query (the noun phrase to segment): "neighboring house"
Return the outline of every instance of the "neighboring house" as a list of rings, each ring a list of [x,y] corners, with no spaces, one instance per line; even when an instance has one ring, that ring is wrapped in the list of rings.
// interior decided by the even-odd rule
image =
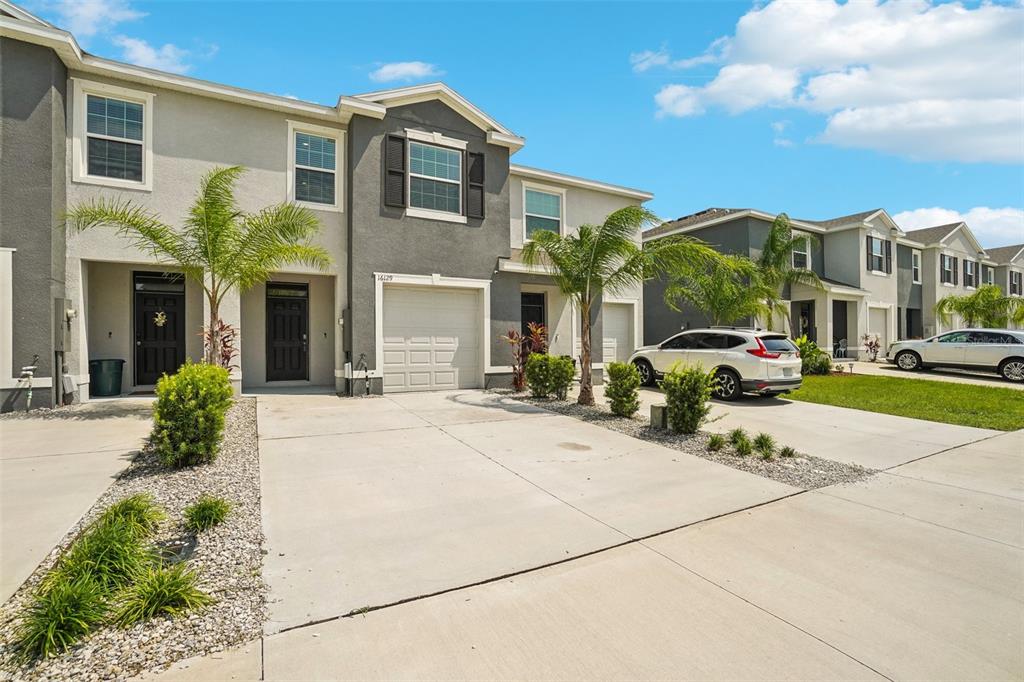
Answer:
[[[920,258],[920,272],[917,278],[921,284],[921,305],[922,317],[920,334],[915,327],[909,327],[909,338],[927,337],[962,326],[962,320],[952,319],[945,325],[935,313],[935,305],[946,296],[971,294],[984,283],[994,283],[995,265],[966,224],[959,222],[944,225],[909,231],[903,241],[903,247],[910,249],[915,259]]]
[[[1024,244],[1013,245],[987,249],[986,252],[993,265],[989,270],[991,279],[985,281],[1000,287],[1005,296],[1024,297]]]
[[[899,335],[898,283],[901,271],[898,244],[904,234],[883,209],[876,209],[823,221],[791,219],[793,231],[813,236],[802,250],[793,253],[794,266],[809,268],[822,280],[823,290],[799,284],[782,293],[789,303],[790,315],[787,325],[775,320],[773,325],[795,335],[806,334],[824,348],[835,352],[847,347],[847,356],[856,356],[862,349],[861,341],[866,334],[877,334],[883,347]],[[723,253],[738,254],[757,260],[775,215],[754,209],[732,209],[712,208],[665,224],[644,233],[645,241],[676,234],[686,234],[705,241]],[[665,281],[655,280],[645,285],[645,336],[652,342],[665,338],[681,329],[706,325],[708,320],[698,311],[686,307],[681,313],[671,310],[663,300]],[[906,305],[913,305],[912,297],[908,295]]]
[[[123,391],[145,390],[188,358],[200,359],[205,300],[200,290],[105,227],[69,235],[60,220],[67,207],[98,197],[122,197],[140,203],[173,224],[184,216],[203,173],[217,166],[242,165],[248,169],[238,186],[240,206],[247,211],[290,200],[313,209],[323,225],[318,240],[335,261],[326,273],[290,267],[267,282],[224,300],[222,317],[239,330],[240,358],[232,380],[242,388],[277,386],[330,386],[340,393],[479,387],[509,382],[511,352],[500,336],[533,320],[548,324],[554,352],[577,355],[580,320],[543,268],[524,266],[520,256],[524,239],[541,227],[568,233],[584,222],[600,223],[610,211],[651,199],[647,192],[511,164],[510,158],[526,141],[440,82],[340,98],[334,107],[308,103],[115,62],[84,53],[71,35],[0,0],[0,100],[2,108],[0,179],[0,397],[5,410],[23,401],[19,371],[38,353],[35,405],[59,403],[66,395],[88,396],[89,359],[125,359]],[[622,359],[641,342],[642,291],[639,287],[595,314],[595,376],[600,381],[605,354]],[[157,312],[166,312],[167,323],[157,326]]]

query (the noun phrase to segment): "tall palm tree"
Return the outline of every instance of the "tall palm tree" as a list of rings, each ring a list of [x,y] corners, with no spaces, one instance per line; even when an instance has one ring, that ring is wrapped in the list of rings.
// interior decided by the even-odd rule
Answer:
[[[824,286],[816,273],[806,268],[795,268],[792,264],[792,255],[794,248],[803,244],[806,239],[808,244],[814,243],[815,239],[812,235],[804,234],[794,235],[787,213],[780,213],[773,222],[762,248],[761,254],[757,261],[757,276],[765,291],[765,302],[769,325],[776,316],[789,319],[789,311],[782,297],[783,290],[787,285],[802,284],[818,290],[823,290]]]
[[[573,234],[563,236],[547,230],[535,232],[523,251],[524,262],[529,265],[545,265],[551,269],[552,276],[562,292],[574,302],[581,316],[581,371],[579,404],[593,405],[591,337],[592,317],[602,296],[619,294],[659,274],[702,265],[718,256],[704,243],[689,237],[674,236],[652,241],[639,246],[635,240],[644,227],[659,222],[656,216],[643,206],[629,206],[610,213],[601,225],[583,225]]]
[[[1010,321],[1017,325],[1024,324],[1024,299],[1007,296],[1006,297],[997,285],[983,285],[970,295],[953,295],[942,299],[935,305],[935,313],[945,325],[951,324],[953,314],[959,315],[966,327],[979,326],[989,328],[1006,327]]]
[[[680,273],[671,273],[664,294],[665,303],[674,310],[681,311],[680,303],[685,303],[703,312],[713,325],[728,325],[747,318],[757,318],[770,316],[771,310],[766,302],[773,294],[773,290],[760,281],[757,265],[748,258],[737,255],[728,255],[709,262],[702,268],[692,268]]]
[[[199,191],[181,227],[177,229],[161,221],[155,214],[129,200],[100,198],[72,207],[66,215],[68,225],[78,232],[98,226],[112,227],[135,247],[163,262],[177,266],[186,277],[201,286],[208,300],[209,316],[206,329],[205,362],[222,364],[222,324],[218,308],[231,289],[245,290],[269,278],[272,272],[287,264],[303,264],[322,270],[330,266],[331,258],[324,248],[308,243],[320,229],[319,219],[308,209],[287,203],[270,206],[253,213],[245,213],[238,208],[234,194],[235,183],[245,170],[241,166],[214,168],[201,179]]]

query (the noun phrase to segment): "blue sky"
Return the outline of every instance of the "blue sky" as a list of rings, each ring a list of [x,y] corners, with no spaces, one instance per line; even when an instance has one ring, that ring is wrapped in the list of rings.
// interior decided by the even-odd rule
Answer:
[[[713,206],[748,206],[815,219],[884,206],[907,229],[965,218],[987,246],[1024,241],[1024,14],[1021,4],[837,3],[827,0],[790,2],[570,3],[454,3],[144,2],[136,0],[39,0],[25,7],[73,33],[89,52],[243,87],[333,105],[337,96],[441,79],[527,140],[514,162],[647,189],[657,196],[650,206],[665,219]]]

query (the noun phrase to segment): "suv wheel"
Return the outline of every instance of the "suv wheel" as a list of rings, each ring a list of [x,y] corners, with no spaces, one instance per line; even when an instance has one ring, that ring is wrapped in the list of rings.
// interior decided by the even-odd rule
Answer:
[[[651,365],[647,360],[639,359],[634,361],[634,365],[639,372],[641,385],[649,387],[655,385],[655,378],[653,369]]]
[[[1024,382],[1024,358],[1011,358],[1004,361],[999,367],[999,374],[1005,379],[1012,382]]]
[[[895,360],[898,367],[903,370],[914,371],[921,368],[921,359],[919,355],[912,351],[902,351],[896,355]]]
[[[715,379],[715,384],[713,390],[713,396],[721,400],[730,401],[738,399],[742,393],[742,389],[739,377],[734,371],[727,369],[720,369],[716,372]]]

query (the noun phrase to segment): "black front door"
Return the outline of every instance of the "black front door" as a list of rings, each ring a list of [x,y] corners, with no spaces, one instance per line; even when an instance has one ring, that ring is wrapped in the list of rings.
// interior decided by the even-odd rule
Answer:
[[[304,284],[276,283],[267,283],[267,381],[308,380],[308,286]]]
[[[521,331],[524,336],[529,336],[528,325],[531,323],[546,325],[545,296],[543,293],[522,292],[521,297]]]
[[[180,275],[173,276],[156,273],[135,273],[133,277],[135,318],[135,385],[153,385],[164,373],[173,374],[185,362],[185,306],[184,281]]]

